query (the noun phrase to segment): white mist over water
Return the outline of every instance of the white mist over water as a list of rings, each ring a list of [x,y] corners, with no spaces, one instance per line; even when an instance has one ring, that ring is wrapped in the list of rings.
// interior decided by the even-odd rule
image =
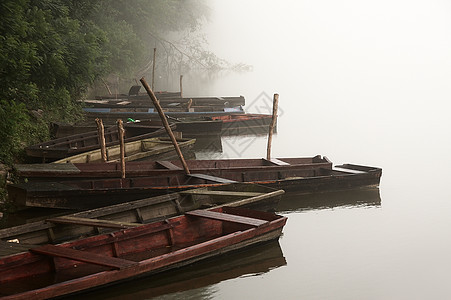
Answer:
[[[279,105],[283,112],[279,119],[278,133],[273,142],[273,157],[326,155],[335,163],[352,163],[383,167],[383,175],[380,188],[381,206],[376,208],[331,209],[290,214],[281,244],[288,265],[262,275],[228,280],[212,287],[211,298],[224,299],[405,299],[448,298],[451,292],[448,282],[451,263],[451,217],[451,192],[448,187],[450,180],[451,126],[450,109],[451,87],[451,2],[442,1],[210,1],[212,8],[211,22],[206,31],[212,50],[219,56],[234,62],[242,62],[253,65],[255,71],[241,74],[228,73],[190,91],[188,84],[186,92],[201,95],[229,96],[243,94],[246,98],[246,107],[263,92],[269,95],[280,93]],[[259,137],[245,150],[239,148],[240,139],[224,139],[222,157],[264,157],[266,153],[266,137]]]

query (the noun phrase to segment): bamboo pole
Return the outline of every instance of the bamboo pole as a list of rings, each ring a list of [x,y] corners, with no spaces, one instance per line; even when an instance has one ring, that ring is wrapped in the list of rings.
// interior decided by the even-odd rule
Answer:
[[[182,99],[183,97],[183,84],[182,83],[183,75],[180,75],[180,93]]]
[[[118,119],[117,122],[118,131],[120,147],[120,154],[121,174],[121,178],[125,178],[125,152],[124,135],[125,131],[123,127],[123,121],[120,119]]]
[[[153,58],[152,75],[152,80],[151,87],[153,91],[154,88],[155,71],[156,55],[156,50],[158,49],[154,48]]]
[[[272,119],[269,128],[269,132],[267,150],[267,160],[270,160],[271,158],[271,148],[272,138],[274,127],[276,123],[277,118],[278,104],[279,94],[274,94],[273,103],[273,108]]]
[[[100,146],[102,162],[107,162],[106,144],[105,139],[104,130],[104,126],[102,120],[103,119],[96,118],[95,121],[97,125],[98,137]]]
[[[190,172],[182,153],[178,145],[175,137],[170,127],[166,117],[160,105],[158,100],[152,90],[147,83],[144,78],[143,76],[140,80],[142,84],[146,90],[156,109],[169,136],[174,146],[175,150],[181,161],[186,174],[190,174]]]

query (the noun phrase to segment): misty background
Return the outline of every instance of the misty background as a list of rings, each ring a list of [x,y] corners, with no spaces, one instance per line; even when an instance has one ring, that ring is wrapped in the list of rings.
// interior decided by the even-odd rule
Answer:
[[[278,134],[273,140],[272,152],[274,157],[325,155],[336,164],[351,163],[382,167],[383,173],[380,188],[381,206],[368,208],[350,207],[291,213],[280,243],[288,265],[265,274],[225,281],[208,289],[215,299],[247,298],[252,299],[417,299],[446,298],[451,292],[448,282],[451,263],[450,175],[450,140],[451,18],[451,2],[442,1],[209,1],[211,8],[210,22],[204,28],[210,47],[218,56],[234,62],[243,62],[253,66],[253,71],[242,73],[224,72],[219,76],[202,76],[202,83],[196,82],[196,77],[184,77],[186,94],[223,96],[243,94],[246,98],[246,109],[251,112],[262,105],[261,93],[280,93],[279,106],[283,112],[278,120]],[[248,146],[248,139],[223,139],[224,157],[265,157],[266,137],[253,138],[252,146]]]

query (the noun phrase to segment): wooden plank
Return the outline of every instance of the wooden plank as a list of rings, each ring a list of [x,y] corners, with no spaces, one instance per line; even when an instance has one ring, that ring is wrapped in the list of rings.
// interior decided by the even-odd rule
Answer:
[[[125,229],[140,226],[143,224],[137,223],[120,222],[108,220],[94,219],[76,217],[67,216],[57,217],[45,220],[52,223],[82,225],[97,227],[113,228],[118,229]]]
[[[0,240],[0,257],[6,256],[18,253],[27,251],[31,248],[38,246],[36,245],[26,244],[22,244],[14,242],[9,242]]]
[[[266,161],[275,165],[282,166],[289,166],[290,164],[286,162],[280,160],[276,158],[273,158],[269,159],[263,159]]]
[[[14,167],[20,174],[32,172],[48,172],[68,174],[76,174],[81,172],[80,170],[71,163],[66,163],[68,164],[15,164]]]
[[[183,169],[179,167],[168,161],[156,161],[156,163],[170,170],[181,170]]]
[[[186,215],[200,217],[224,221],[254,226],[257,227],[267,223],[269,221],[252,218],[228,214],[205,210],[193,210],[195,211],[187,212]]]
[[[236,181],[231,180],[214,176],[203,174],[187,174],[187,176],[193,177],[195,178],[202,179],[215,182],[222,183],[236,183]]]
[[[266,193],[254,192],[246,192],[226,191],[220,191],[202,190],[197,189],[193,190],[189,190],[178,192],[182,194],[202,195],[223,196],[248,197],[253,197],[261,195]]]
[[[103,266],[112,267],[117,269],[121,269],[129,267],[138,264],[135,262],[119,258],[106,256],[88,252],[48,244],[43,246],[31,249],[30,250],[31,252],[44,255],[57,257],[61,257],[69,259]]]

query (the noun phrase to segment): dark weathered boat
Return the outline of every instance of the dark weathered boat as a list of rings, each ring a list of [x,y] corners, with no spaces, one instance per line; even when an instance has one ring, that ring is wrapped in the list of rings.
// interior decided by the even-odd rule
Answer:
[[[179,92],[172,93],[154,92],[155,95],[163,107],[173,104],[187,105],[188,102],[195,106],[220,106],[220,105],[228,107],[243,106],[245,105],[245,98],[242,96],[206,97],[181,97]],[[86,100],[80,100],[83,102],[99,107],[112,107],[116,104],[131,107],[153,107],[151,102],[147,93],[141,93],[138,95],[126,95],[124,94],[108,96],[98,96],[94,99],[98,101]],[[98,102],[103,100],[103,102]]]
[[[27,147],[26,152],[28,156],[42,158],[46,160],[58,159],[81,153],[100,148],[99,137],[98,133],[94,126],[90,128],[93,129],[88,132],[71,135],[63,138],[59,138],[48,141]],[[166,132],[162,125],[150,125],[140,131],[126,130],[124,140],[126,142],[130,142],[148,138],[162,136],[166,135]],[[117,126],[112,126],[105,129],[105,138],[106,146],[119,145],[119,138]],[[172,124],[172,129],[176,130],[176,125]]]
[[[204,118],[200,117],[198,118],[192,118],[180,120],[171,118],[169,122],[174,131],[180,132],[183,137],[188,138],[193,138],[209,136],[220,136],[223,122],[219,120],[213,120],[210,118]],[[51,127],[51,133],[58,138],[66,137],[70,135],[83,133],[97,130],[93,122],[85,122],[77,125],[73,125],[58,123],[53,123]],[[123,118],[124,128],[129,135],[140,135],[146,133],[154,127],[163,126],[159,117],[156,117],[151,120],[140,120],[137,122],[127,122],[128,119]],[[112,120],[106,120],[106,124],[109,126],[114,126]]]
[[[237,115],[215,116],[211,118],[214,120],[218,120],[222,121],[222,128],[221,135],[253,135],[268,134],[269,129],[272,119],[272,115],[262,114],[253,114],[245,113],[247,114]],[[278,131],[277,130],[277,126],[274,126],[274,132]]]
[[[6,299],[46,299],[83,291],[126,280],[186,265],[222,254],[278,239],[288,218],[271,213],[230,207],[221,207],[216,209],[191,211],[182,216],[119,231],[107,234],[103,234],[57,245],[47,244],[33,248],[28,252],[0,258],[0,294]]]
[[[303,157],[272,159],[229,159],[207,160],[186,160],[186,164],[191,171],[198,173],[210,172],[217,170],[235,172],[260,171],[269,170],[282,171],[292,169],[317,169],[319,168],[332,169],[332,163],[326,156],[317,155],[312,157]],[[108,178],[121,177],[121,165],[118,163],[83,163],[49,164],[18,164],[14,165],[14,178],[25,179],[28,181],[55,181],[55,177],[59,181],[75,179]],[[152,161],[135,162],[131,161],[125,164],[126,178],[140,177],[165,176],[172,174],[184,174],[183,168],[180,160],[166,161]]]
[[[122,119],[124,122],[130,118],[136,120],[140,120],[159,119],[159,116],[157,112],[111,112],[107,109],[97,109],[94,111],[84,111],[84,117],[85,121],[89,124],[95,124],[94,122],[96,118],[100,118],[107,125],[116,123],[117,119]],[[194,112],[164,112],[166,116],[179,119],[188,118],[210,118],[220,116],[231,115],[244,114],[245,112],[241,107],[236,109],[227,109],[223,111]]]
[[[283,189],[287,192],[306,193],[312,193],[339,190],[352,189],[368,186],[378,186],[382,172],[381,168],[347,164],[334,167],[315,167],[311,165],[283,165],[284,160],[280,158],[281,166],[253,168],[224,168],[208,169],[203,171],[197,170],[188,175],[179,170],[162,170],[158,175],[143,177],[97,179],[87,180],[73,180],[54,182],[43,182],[29,181],[25,183],[12,184],[7,186],[9,199],[19,206],[44,207],[76,208],[81,197],[93,205],[97,202],[112,201],[128,201],[145,197],[151,194],[159,194],[179,191],[191,188],[222,185],[234,182],[242,182],[255,183],[279,189]],[[171,164],[165,166],[172,168]]]
[[[266,211],[274,211],[280,201],[284,191],[258,185],[238,183],[221,186],[195,189],[127,202],[74,213],[60,212],[43,216],[42,220],[32,222],[7,228],[0,229],[0,242],[13,241],[21,245],[8,244],[12,247],[0,249],[0,256],[10,255],[17,252],[26,251],[34,245],[49,243],[53,244],[101,233],[138,226],[176,216],[192,210],[223,205],[234,207],[241,207]],[[86,206],[83,199],[79,199],[80,209]]]
[[[130,161],[146,159],[158,159],[173,158],[177,157],[172,142],[169,138],[148,138],[124,143],[125,151],[124,161]],[[52,163],[89,163],[102,162],[101,149],[97,149],[66,157],[55,161]],[[106,147],[107,162],[115,162],[120,161],[120,145],[115,145]],[[177,139],[179,147],[182,151],[189,151],[193,146],[196,140],[194,139]]]
[[[160,296],[190,290],[189,294],[191,299],[205,299],[205,287],[227,280],[238,278],[244,276],[248,277],[250,276],[261,275],[272,271],[287,264],[286,260],[278,240],[274,240],[266,243],[247,248],[242,251],[236,251],[225,256],[221,256],[208,259],[182,269],[170,270],[166,272],[131,281],[123,284],[111,286],[106,288],[88,292],[83,295],[85,299],[107,299],[111,300],[134,299],[151,299]],[[67,299],[76,299],[76,295]]]

